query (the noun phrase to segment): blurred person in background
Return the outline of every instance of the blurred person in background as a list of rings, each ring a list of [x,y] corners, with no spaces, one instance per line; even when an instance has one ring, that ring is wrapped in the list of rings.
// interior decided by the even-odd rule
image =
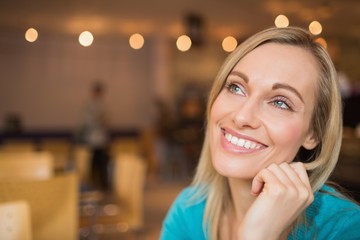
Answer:
[[[176,142],[180,147],[184,153],[184,157],[183,161],[186,161],[186,175],[192,177],[194,173],[198,160],[200,153],[203,140],[204,124],[204,113],[205,105],[202,100],[199,93],[184,97],[181,101],[179,108],[179,112],[177,116],[177,124],[176,128],[174,132]]]
[[[106,115],[103,100],[105,91],[105,87],[102,82],[98,81],[91,86],[91,97],[88,103],[85,105],[82,113],[83,117],[83,121],[81,129],[81,140],[91,151],[91,175],[92,187],[101,190],[105,191],[109,190],[109,176],[108,171],[109,159],[108,146],[109,140]]]
[[[326,50],[314,41],[314,37],[305,30],[294,27],[286,28],[271,28],[254,35],[240,45],[227,59],[220,70],[213,84],[208,101],[206,134],[196,174],[192,184],[181,192],[172,205],[163,223],[161,239],[289,239],[360,239],[360,208],[358,204],[342,195],[334,186],[330,186],[327,181],[337,162],[342,140],[342,132],[341,95],[334,66]]]

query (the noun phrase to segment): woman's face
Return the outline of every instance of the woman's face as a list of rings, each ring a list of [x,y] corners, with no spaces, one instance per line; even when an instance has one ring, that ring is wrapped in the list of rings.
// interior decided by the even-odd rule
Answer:
[[[262,169],[273,163],[292,162],[301,145],[310,150],[318,144],[309,126],[315,103],[315,98],[319,73],[318,65],[314,57],[307,51],[299,47],[284,44],[268,43],[255,49],[238,62],[227,78],[225,86],[218,96],[213,105],[210,113],[209,128],[210,145],[213,164],[216,170],[223,176],[246,179],[251,179]]]

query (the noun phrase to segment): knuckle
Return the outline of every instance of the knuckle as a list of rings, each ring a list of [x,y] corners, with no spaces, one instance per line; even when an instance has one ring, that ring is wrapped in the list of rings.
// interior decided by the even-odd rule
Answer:
[[[265,169],[271,170],[276,168],[276,164],[274,163],[272,163],[266,168]]]
[[[287,192],[287,193],[290,197],[295,198],[298,196],[298,191],[297,190],[293,188],[289,188]]]
[[[263,176],[268,176],[266,175],[270,174],[271,170],[267,168],[263,168],[265,169],[261,170],[260,174]]]
[[[299,191],[299,198],[303,201],[307,203],[311,203],[314,199],[313,193],[307,189],[301,189],[303,190]]]
[[[293,166],[300,169],[305,169],[305,167],[304,163],[300,162],[295,162],[291,164],[293,165],[291,166]]]
[[[308,200],[310,195],[308,191],[304,189],[304,190],[299,191],[299,198],[305,201],[307,201]]]
[[[273,196],[277,197],[281,197],[281,196],[285,195],[286,191],[286,190],[283,186],[279,186],[279,185],[275,187],[273,187],[272,192],[271,190]]]
[[[280,166],[285,166],[290,165],[286,162],[283,162],[278,165]]]

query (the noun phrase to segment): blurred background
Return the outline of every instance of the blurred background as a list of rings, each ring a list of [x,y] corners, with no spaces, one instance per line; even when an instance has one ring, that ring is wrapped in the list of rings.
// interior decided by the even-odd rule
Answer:
[[[203,118],[208,90],[223,61],[234,48],[249,36],[267,27],[297,26],[309,29],[328,50],[337,68],[344,102],[344,142],[339,163],[332,179],[346,187],[351,195],[358,199],[360,182],[358,175],[360,163],[360,67],[360,2],[356,0],[318,0],[314,1],[276,0],[217,0],[175,1],[155,0],[151,1],[79,0],[48,1],[42,0],[26,1],[0,1],[0,164],[14,169],[0,171],[0,179],[4,184],[0,186],[0,203],[23,200],[30,210],[30,231],[34,239],[46,239],[46,233],[66,239],[158,239],[162,220],[169,206],[178,192],[189,183],[193,175],[203,138]],[[46,219],[53,218],[35,206],[39,201],[33,196],[27,197],[26,184],[47,184],[66,179],[75,186],[69,194],[69,213],[73,219],[73,232],[64,238],[62,231],[56,233],[56,222],[50,229],[37,216]],[[32,168],[19,161],[20,167],[12,159],[25,159],[25,152],[50,154],[39,181],[37,172],[43,165]],[[95,97],[94,86],[101,86],[101,97]],[[12,173],[25,168],[25,177]],[[25,186],[25,190],[14,196],[10,194]],[[89,132],[95,129],[96,133],[92,139]],[[21,178],[19,186],[12,185]]]

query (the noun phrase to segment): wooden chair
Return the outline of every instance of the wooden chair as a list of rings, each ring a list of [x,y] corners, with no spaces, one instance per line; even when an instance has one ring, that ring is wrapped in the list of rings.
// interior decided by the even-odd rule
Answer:
[[[78,181],[75,173],[66,173],[68,174],[59,175],[46,180],[7,181],[0,181],[0,202],[4,202],[20,200],[24,200],[28,202],[30,207],[33,239],[40,240],[74,240],[78,239]]]
[[[8,152],[4,153],[0,153],[0,180],[15,180],[38,179],[47,179],[52,177],[54,172],[54,163],[53,157],[50,153],[46,152]]]
[[[138,234],[141,234],[144,226],[144,187],[146,176],[146,164],[145,160],[135,154],[127,153],[120,154],[114,159],[113,190],[113,194],[110,201],[99,201],[96,207],[96,211],[92,223],[88,228],[94,235],[109,234],[117,234],[118,236],[131,235],[135,234],[135,238],[139,237]]]
[[[142,229],[144,222],[144,188],[146,176],[146,161],[137,155],[133,154],[120,154],[115,158],[114,169],[114,191],[116,198],[120,201],[120,205],[121,211],[120,221],[125,223],[129,229]]]
[[[139,139],[137,138],[116,138],[118,139],[114,139],[110,144],[110,154],[114,159],[117,155],[126,153],[137,154],[141,154],[141,143]]]
[[[28,203],[25,201],[10,201],[8,202],[0,203],[0,239],[9,240],[31,240],[32,238],[31,226],[30,211]]]
[[[42,141],[40,149],[44,151],[50,152],[54,157],[54,167],[56,171],[63,171],[67,169],[70,164],[71,143],[66,140],[62,140],[48,139]]]
[[[90,184],[90,179],[91,157],[91,153],[89,149],[85,146],[75,146],[73,149],[72,153],[72,157],[74,164],[75,171],[77,172],[80,184],[85,185],[85,186]]]

